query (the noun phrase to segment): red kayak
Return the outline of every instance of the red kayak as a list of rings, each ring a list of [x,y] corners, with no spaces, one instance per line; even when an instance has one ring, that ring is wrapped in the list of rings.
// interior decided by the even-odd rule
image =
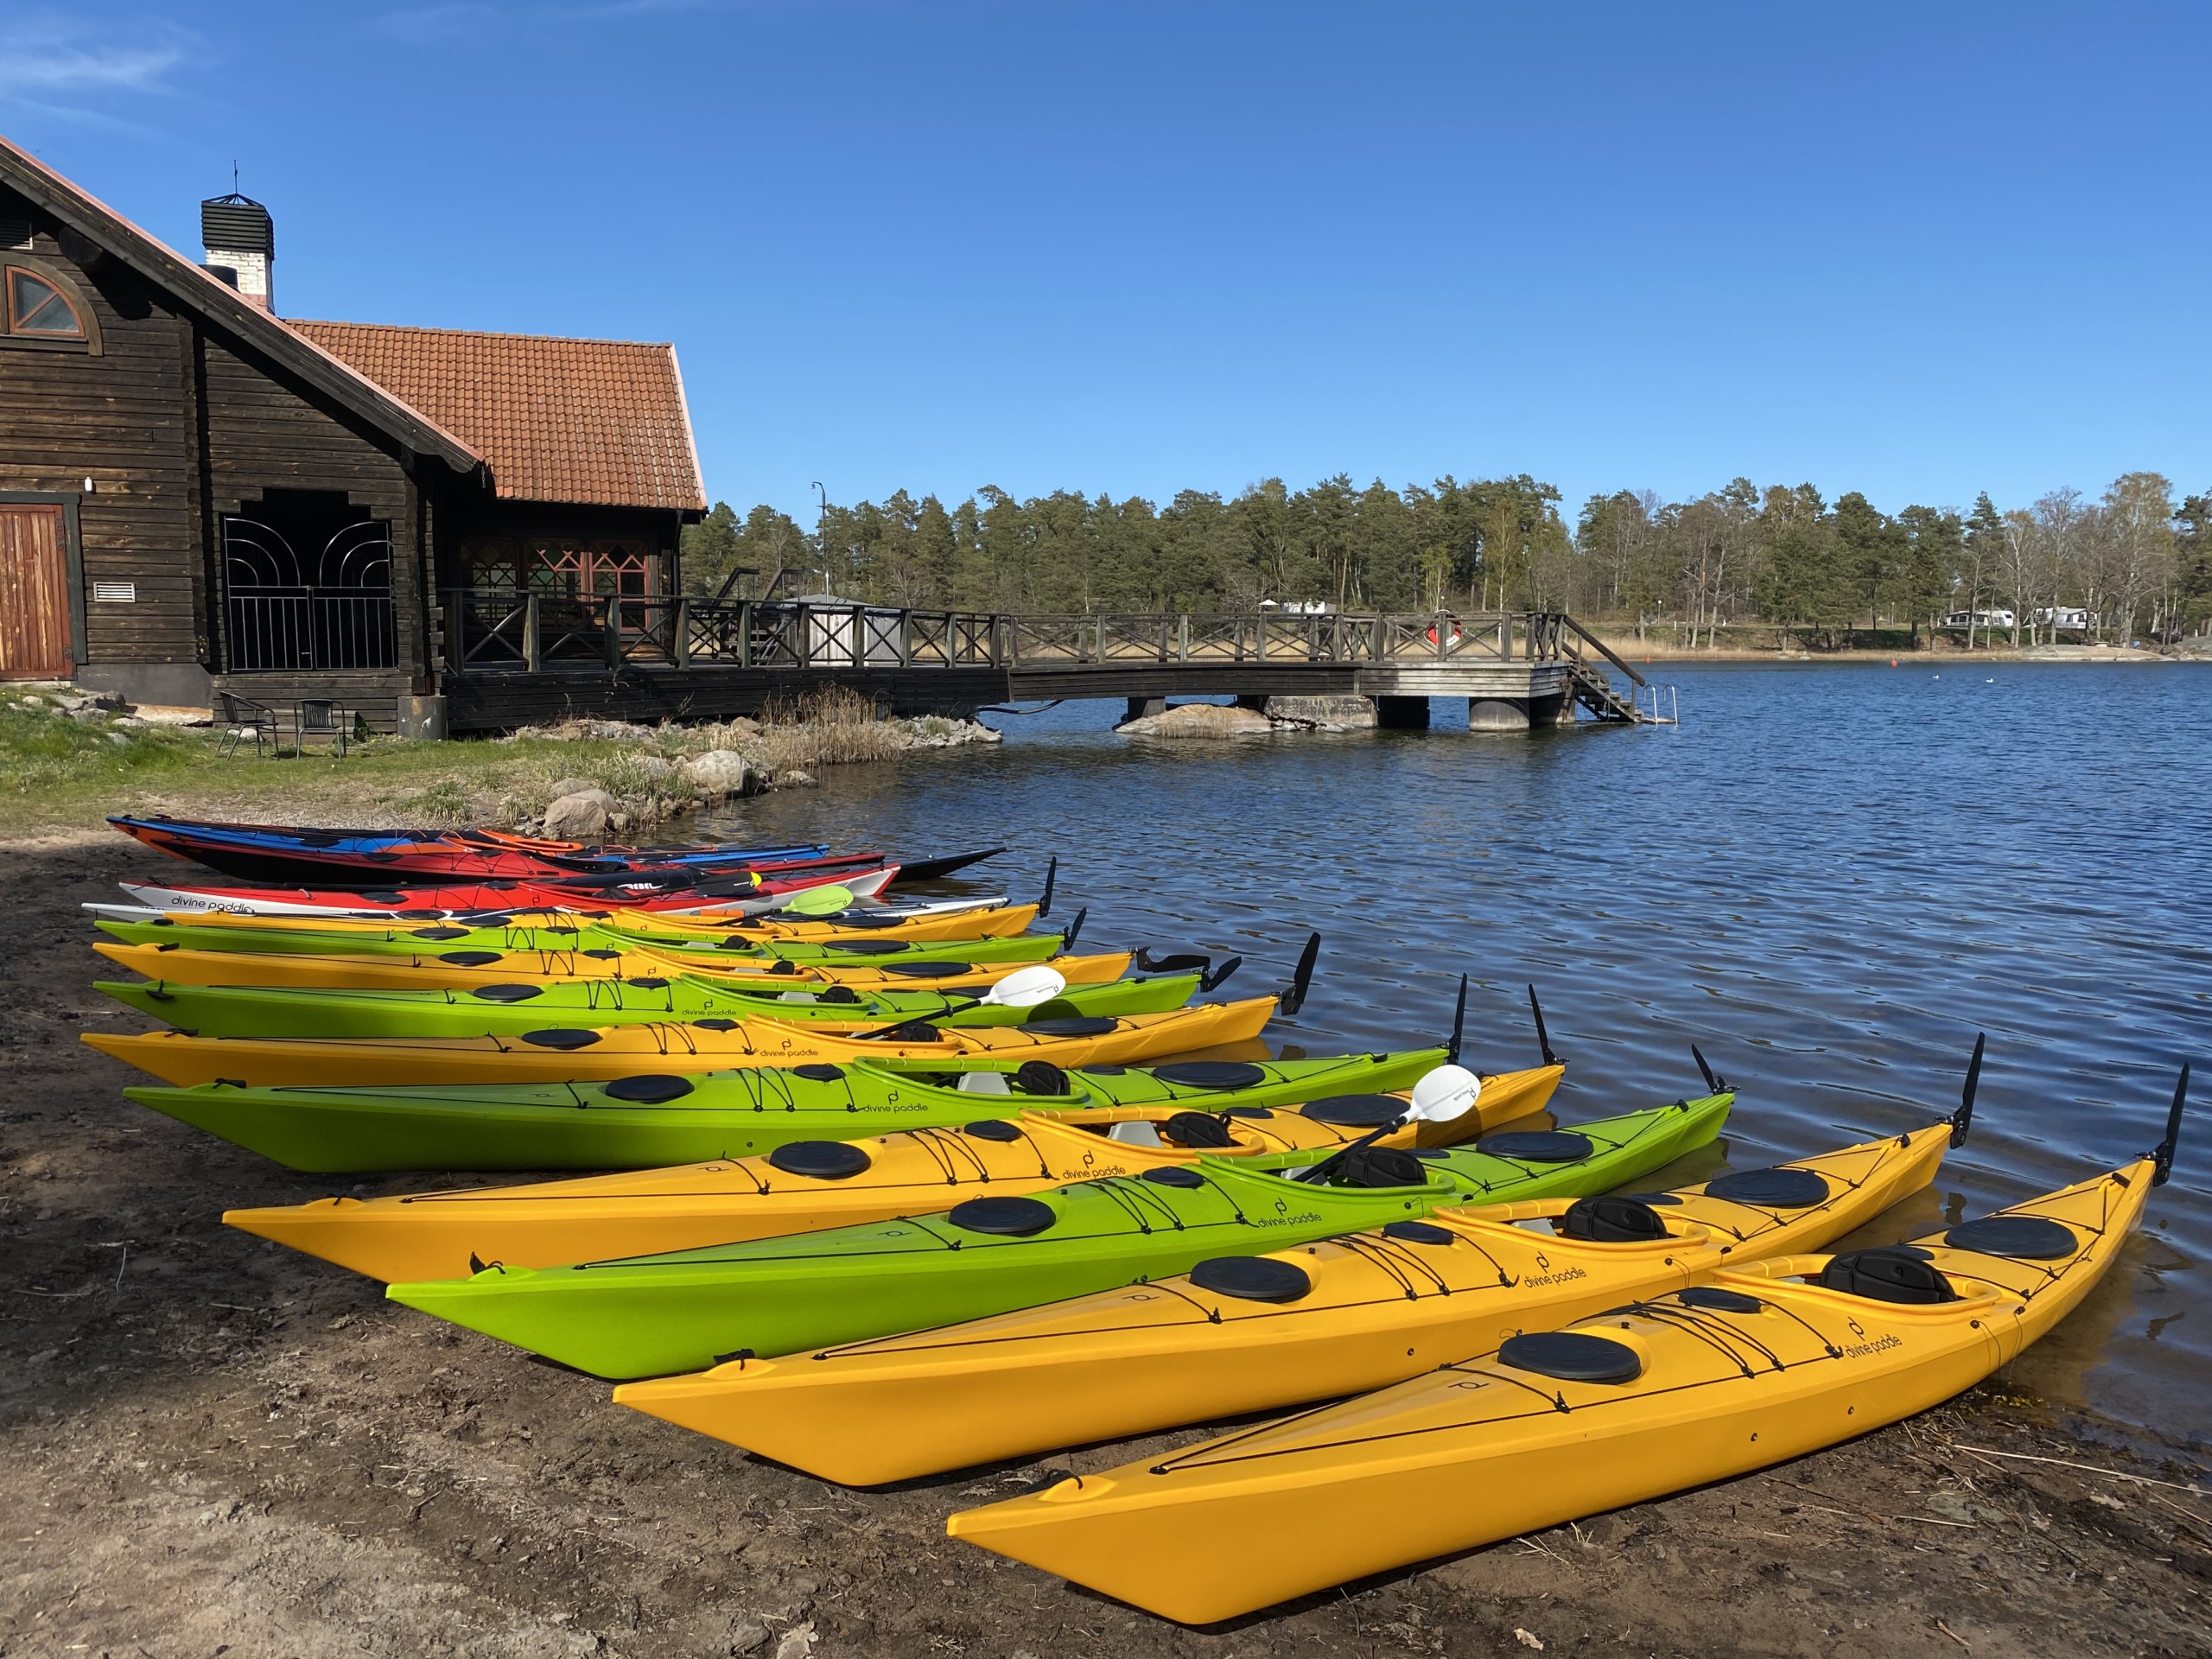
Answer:
[[[806,868],[863,870],[881,863],[880,855],[866,854],[825,858],[818,848],[653,849],[604,849],[563,850],[470,834],[379,836],[360,832],[311,832],[254,825],[219,825],[118,817],[110,823],[146,846],[237,878],[322,887],[383,888],[410,877],[480,879],[564,879],[651,872],[670,874]]]

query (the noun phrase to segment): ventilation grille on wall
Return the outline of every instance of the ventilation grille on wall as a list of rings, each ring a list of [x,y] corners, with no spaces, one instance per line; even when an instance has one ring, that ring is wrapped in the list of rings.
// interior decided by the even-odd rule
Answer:
[[[13,251],[29,251],[33,246],[33,226],[28,219],[0,215],[0,247]]]
[[[107,603],[135,603],[136,596],[135,582],[96,581],[92,584],[93,601]]]

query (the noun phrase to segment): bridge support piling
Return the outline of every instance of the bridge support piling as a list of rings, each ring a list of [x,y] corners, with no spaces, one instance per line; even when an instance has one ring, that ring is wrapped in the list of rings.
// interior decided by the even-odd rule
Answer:
[[[1471,697],[1468,703],[1468,722],[1471,732],[1528,732],[1531,728],[1534,705],[1543,699],[1510,697]]]
[[[1377,726],[1386,729],[1425,730],[1430,723],[1429,699],[1425,696],[1382,696],[1376,698]]]
[[[1133,696],[1127,698],[1127,711],[1123,724],[1150,715],[1165,713],[1167,704],[1164,696]]]

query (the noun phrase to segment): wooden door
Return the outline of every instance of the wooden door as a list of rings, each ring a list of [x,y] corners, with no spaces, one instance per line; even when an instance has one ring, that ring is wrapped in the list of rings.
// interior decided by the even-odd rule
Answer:
[[[60,505],[0,504],[0,679],[66,679],[72,674],[70,604]]]

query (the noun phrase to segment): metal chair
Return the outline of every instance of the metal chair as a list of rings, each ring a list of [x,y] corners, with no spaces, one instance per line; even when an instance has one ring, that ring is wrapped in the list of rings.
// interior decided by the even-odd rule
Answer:
[[[262,756],[264,738],[281,754],[281,742],[276,712],[269,706],[226,690],[217,690],[213,694],[217,720],[226,729],[218,753],[223,756],[234,755],[242,739],[250,734],[255,742],[257,757]]]
[[[355,717],[332,700],[302,700],[296,704],[293,728],[295,754],[303,753],[306,742],[311,739],[323,739],[331,741],[336,758],[344,759]]]

